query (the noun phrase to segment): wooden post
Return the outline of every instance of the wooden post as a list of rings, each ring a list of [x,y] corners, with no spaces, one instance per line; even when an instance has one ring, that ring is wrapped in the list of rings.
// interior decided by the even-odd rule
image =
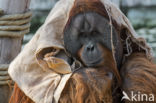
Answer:
[[[0,38],[0,64],[10,64],[11,61],[17,56],[21,49],[22,41],[22,37],[18,38],[1,37]],[[0,0],[0,8],[3,9],[5,14],[11,14],[22,13],[29,9],[30,0]],[[0,103],[8,103],[8,100],[11,94],[11,88],[7,85],[3,85],[5,86],[0,86]]]

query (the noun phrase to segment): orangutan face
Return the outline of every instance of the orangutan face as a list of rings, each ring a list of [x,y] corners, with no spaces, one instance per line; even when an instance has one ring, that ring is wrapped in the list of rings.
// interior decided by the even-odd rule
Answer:
[[[111,50],[111,37],[110,33],[111,31],[111,27],[108,20],[99,14],[94,12],[88,12],[84,13],[81,13],[73,17],[71,21],[66,27],[64,31],[64,42],[66,50],[74,57],[81,61],[85,66],[90,67],[92,67],[101,66],[105,61],[106,63],[108,58],[111,58],[112,53]],[[114,28],[113,30],[113,35],[116,37],[113,37],[117,39],[117,34]]]

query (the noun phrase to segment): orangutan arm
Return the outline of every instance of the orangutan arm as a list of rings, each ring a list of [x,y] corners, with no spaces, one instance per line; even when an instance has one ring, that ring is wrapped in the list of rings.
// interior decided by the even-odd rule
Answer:
[[[133,93],[150,94],[154,94],[156,99],[156,65],[149,60],[147,58],[145,54],[141,53],[136,53],[132,54],[130,57],[129,56],[127,60],[123,66],[121,70],[121,75],[123,83],[122,84],[122,90],[126,92],[131,99],[131,95],[132,91]]]

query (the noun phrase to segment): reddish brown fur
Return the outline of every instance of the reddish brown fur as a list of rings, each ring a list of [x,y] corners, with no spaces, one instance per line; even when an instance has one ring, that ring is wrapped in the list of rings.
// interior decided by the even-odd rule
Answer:
[[[107,18],[109,21],[109,18],[106,10],[104,6],[101,2],[100,0],[75,0],[74,5],[70,12],[69,17],[69,21],[70,19],[71,21],[70,16],[71,18],[78,14],[88,12],[95,12],[100,14]]]
[[[111,86],[113,82],[113,81],[107,71],[107,69],[95,69],[91,68],[87,69],[88,68],[83,68],[78,71],[71,77],[64,90],[62,94],[60,99],[60,103],[99,103],[103,101],[106,103],[111,103],[112,101],[112,93]],[[131,91],[144,93],[149,94],[153,93],[156,97],[156,65],[147,59],[145,54],[141,53],[135,53],[130,56],[124,64],[121,70],[121,74],[123,82],[122,84],[122,88],[125,92],[129,94],[130,92]],[[15,83],[14,91],[10,100],[10,103],[33,103],[18,87]],[[144,103],[150,103],[148,102],[141,102]],[[129,103],[129,101],[126,102]]]
[[[113,76],[112,78],[111,73],[109,74],[106,69],[102,68],[97,69],[91,68],[81,68],[80,70],[75,73],[74,74],[67,84],[61,96],[60,101],[59,103],[112,103],[112,92],[111,88],[113,81]]]
[[[122,86],[123,90],[130,96],[130,92],[133,91],[137,93],[140,92],[143,94],[151,94],[151,93],[155,95],[155,103],[156,101],[156,65],[147,59],[146,55],[143,53],[136,53],[132,54],[129,58],[128,56],[126,63],[123,66],[121,70],[121,76],[123,81]],[[150,103],[148,102],[140,102],[143,103]],[[127,103],[129,103],[128,101]],[[134,103],[133,101],[132,103]]]
[[[34,103],[31,99],[26,96],[17,85],[16,83],[14,86],[14,90],[10,99],[9,103]]]

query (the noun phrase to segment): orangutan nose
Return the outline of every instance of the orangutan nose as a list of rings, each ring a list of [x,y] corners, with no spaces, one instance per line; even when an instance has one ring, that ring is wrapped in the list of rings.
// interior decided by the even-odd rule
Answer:
[[[95,48],[93,44],[88,44],[87,47],[87,51],[90,52],[94,51],[94,47]]]

